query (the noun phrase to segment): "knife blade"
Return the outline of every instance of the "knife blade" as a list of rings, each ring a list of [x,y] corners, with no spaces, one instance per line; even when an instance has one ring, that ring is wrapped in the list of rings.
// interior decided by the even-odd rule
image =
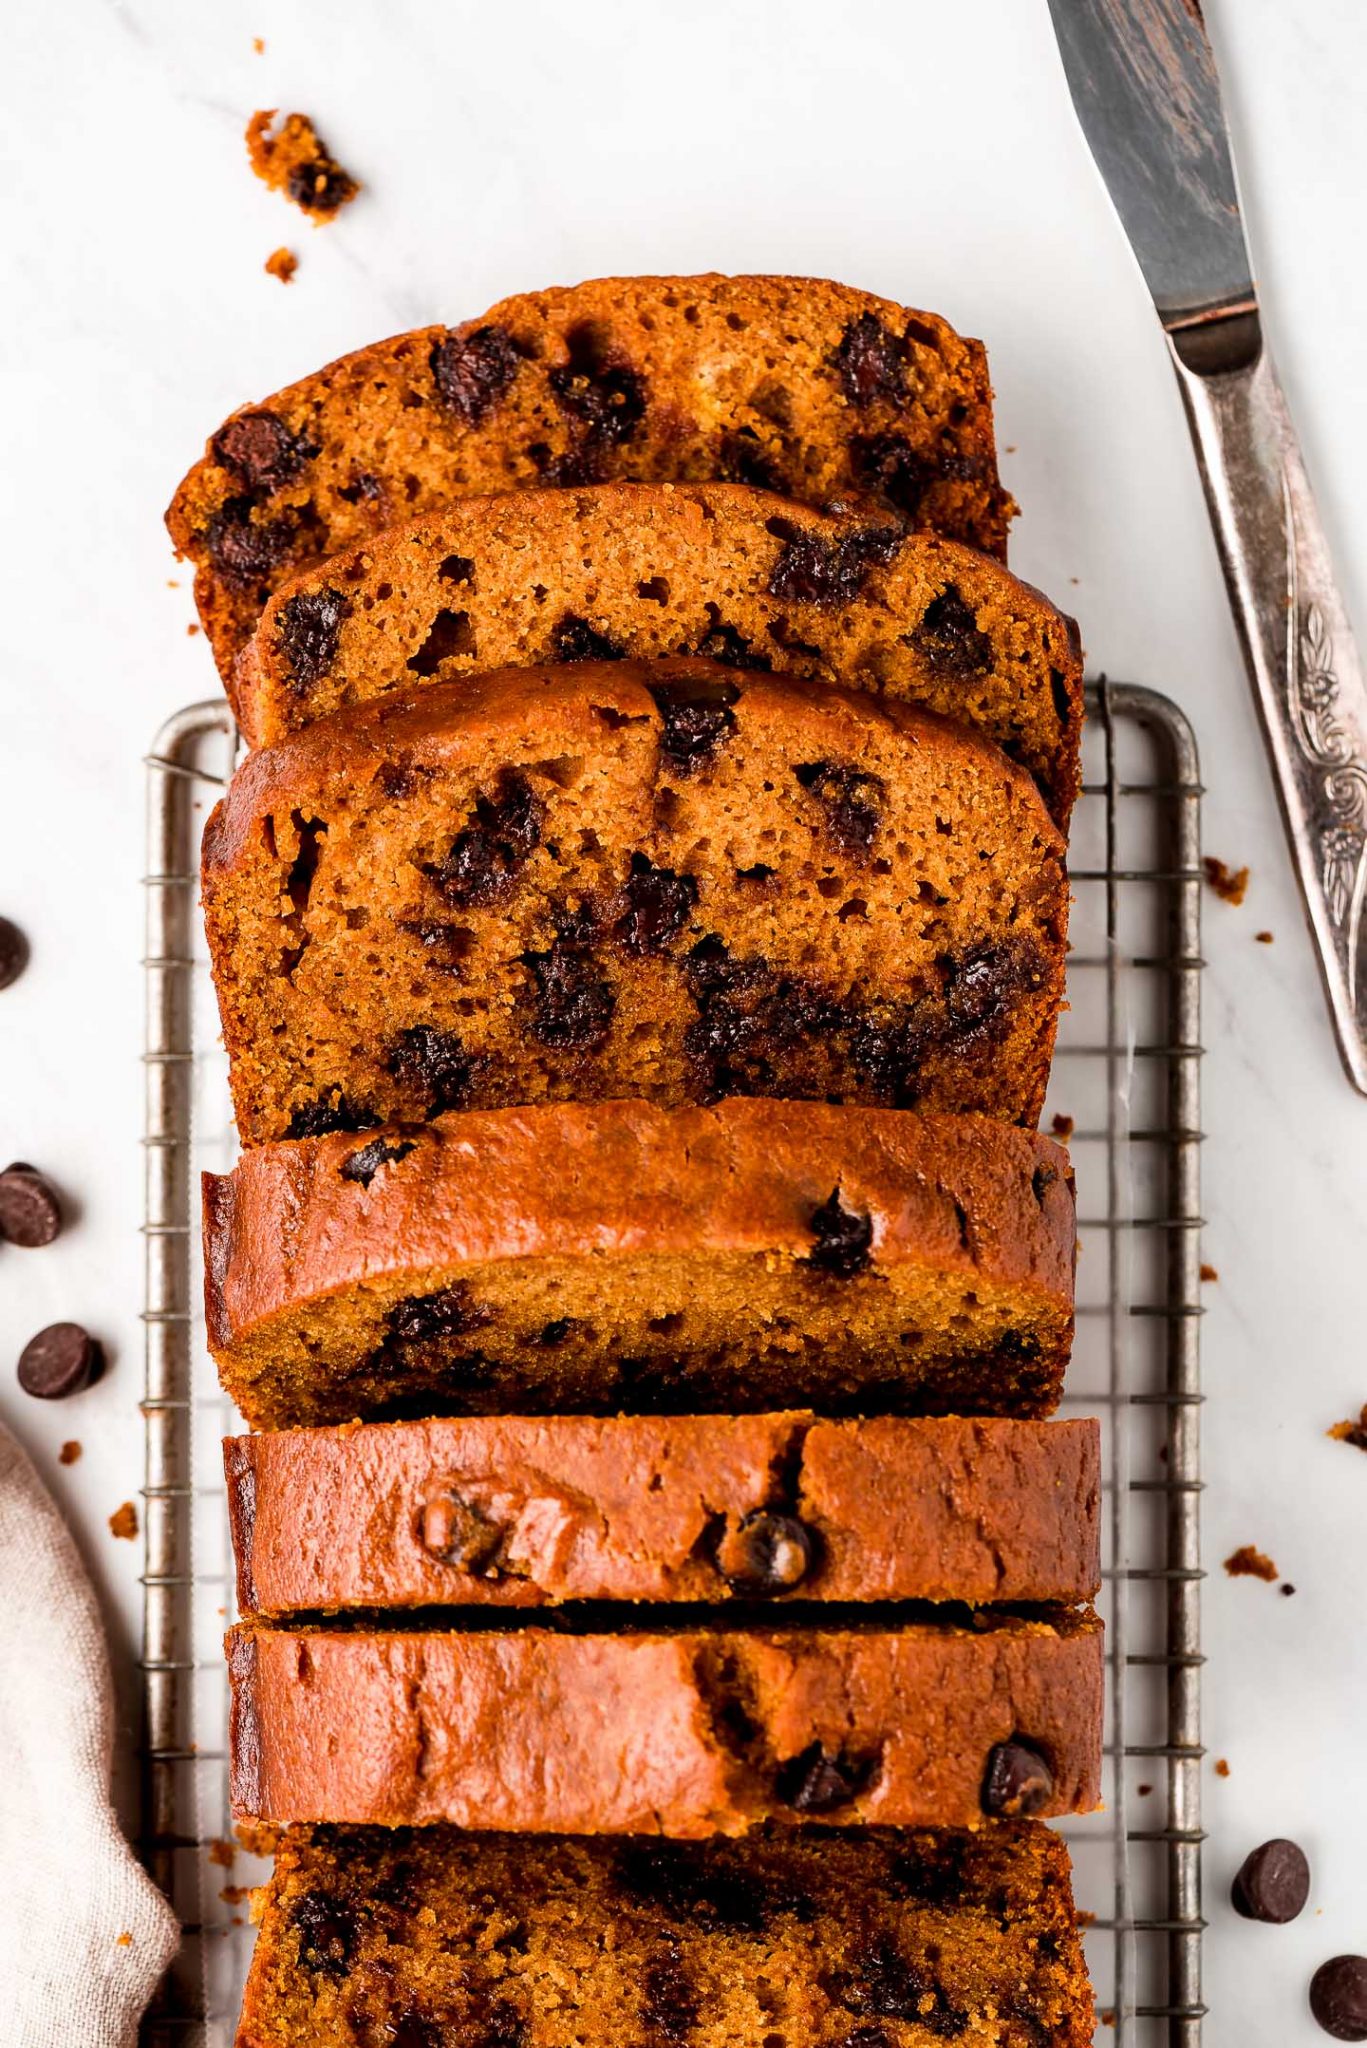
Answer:
[[[1298,444],[1262,328],[1215,61],[1197,0],[1048,0],[1063,66],[1078,118],[1155,303],[1186,410],[1224,576],[1343,1063],[1354,1086],[1367,1095],[1367,980],[1363,926],[1367,889],[1367,686]]]

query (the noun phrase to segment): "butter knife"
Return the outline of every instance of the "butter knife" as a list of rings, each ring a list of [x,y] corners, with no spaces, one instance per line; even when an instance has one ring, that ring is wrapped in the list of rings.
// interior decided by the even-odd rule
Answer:
[[[1287,406],[1263,335],[1214,57],[1197,0],[1048,0],[1066,77],[1082,128],[1152,295],[1182,394],[1231,603],[1345,1069],[1356,1088],[1367,1094],[1367,987],[1364,983],[1362,929],[1367,882],[1367,688]]]

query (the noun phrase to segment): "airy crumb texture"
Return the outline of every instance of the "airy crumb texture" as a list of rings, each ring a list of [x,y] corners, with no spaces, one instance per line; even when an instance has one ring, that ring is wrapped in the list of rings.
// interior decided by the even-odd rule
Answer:
[[[1068,1159],[1047,1139],[989,1120],[738,1099],[710,1108],[668,1110],[631,1100],[449,1115],[424,1126],[251,1148],[229,1176],[205,1178],[206,1307],[211,1345],[225,1386],[254,1427],[332,1422],[387,1413],[765,1410],[804,1400],[834,1411],[919,1410],[1042,1416],[1056,1403],[1071,1339],[1076,1214]]]
[[[228,419],[178,490],[167,519],[177,548],[197,563],[196,596],[225,679],[268,594],[302,567],[458,498],[532,485],[573,486],[612,480],[745,482],[814,504],[863,499],[894,519],[1002,555],[1011,502],[998,481],[986,354],[941,319],[835,283],[801,278],[710,276],[608,279],[514,297],[456,328],[428,327],[367,347]]]
[[[307,115],[292,112],[277,122],[277,109],[254,112],[246,131],[246,142],[252,170],[270,189],[282,192],[317,224],[329,220],[358,193],[360,186],[329,153]]]
[[[285,246],[276,249],[266,261],[264,267],[267,273],[286,285],[292,281],[298,267],[298,257]]]
[[[627,1628],[611,1635],[537,1626],[383,1630],[238,1624],[227,1640],[231,1686],[231,1787],[234,1818],[274,1822],[422,1823],[576,1833],[737,1834],[765,1819],[970,1827],[984,1817],[1091,1812],[1099,1801],[1103,1644],[1101,1625],[1089,1610],[1034,1610],[1048,1620],[963,1608],[926,1610],[935,1620],[795,1628]]]
[[[1269,1583],[1275,1582],[1279,1576],[1277,1565],[1265,1554],[1252,1545],[1244,1545],[1235,1550],[1224,1562],[1225,1572],[1232,1577],[1254,1577]]]
[[[1067,893],[1063,844],[1031,779],[986,741],[902,705],[696,662],[615,663],[498,672],[355,708],[248,759],[205,829],[204,906],[242,1143],[428,1117],[450,1108],[628,1096],[673,1103],[747,1094],[983,1112],[1033,1124],[1043,1099],[1063,987]]]
[[[133,1502],[129,1501],[122,1504],[109,1518],[109,1527],[112,1535],[117,1538],[129,1540],[135,1539],[139,1532],[139,1521],[137,1511]]]
[[[1247,865],[1233,870],[1222,860],[1213,856],[1205,856],[1203,863],[1206,881],[1215,894],[1236,908],[1244,902],[1251,871]]]
[[[1048,1423],[950,1417],[828,1420],[793,1413],[756,1416],[477,1418],[260,1433],[227,1439],[224,1449],[241,1613],[277,1614],[438,1606],[527,1607],[584,1599],[675,1602],[718,1600],[1068,1602],[1092,1597],[1099,1583],[1098,1425],[1093,1419]]]
[[[1083,702],[1080,651],[1075,625],[995,561],[932,535],[909,535],[885,517],[811,510],[741,485],[627,484],[460,500],[291,579],[271,598],[232,675],[232,694],[249,745],[265,744],[340,708],[413,687],[415,678],[445,680],[482,669],[599,657],[700,655],[736,669],[775,670],[917,704],[982,730],[1032,771],[1061,826],[1076,795]]]
[[[1086,2048],[1092,2039],[1093,2005],[1073,1912],[1067,1846],[1046,1827],[1002,1822],[972,1834],[791,1831],[702,1846],[463,1835],[453,1831],[291,1830],[285,1837],[267,1897],[245,1997],[237,2048],[370,2048],[381,2042],[415,2048],[460,2041],[502,2048],[637,2048],[646,2040],[693,2048],[836,2048],[927,2048],[950,2037],[974,2048]]]

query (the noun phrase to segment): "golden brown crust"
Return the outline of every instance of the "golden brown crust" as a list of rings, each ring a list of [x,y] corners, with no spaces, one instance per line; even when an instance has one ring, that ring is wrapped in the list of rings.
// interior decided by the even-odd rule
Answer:
[[[757,1416],[443,1419],[230,1437],[224,1447],[241,1613],[262,1615],[461,1604],[519,1608],[574,1600],[707,1601],[760,1597],[831,1601],[1069,1602],[1094,1596],[1099,1583],[1099,1446],[1094,1420],[1043,1423],[946,1417],[826,1421],[801,1412]]]
[[[707,663],[674,661],[504,671],[350,709],[246,761],[204,839],[204,903],[240,1135],[245,1144],[505,1103],[637,1095],[671,1103],[743,1093],[991,1113],[1033,1123],[1043,1099],[1063,983],[1067,892],[1062,843],[1029,776],[984,739],[909,707],[770,675],[735,675]]]
[[[419,676],[441,681],[500,666],[579,658],[595,647],[634,658],[702,654],[744,668],[767,668],[916,703],[985,732],[1033,773],[1061,827],[1076,796],[1083,701],[1079,644],[1074,624],[995,561],[935,535],[909,536],[867,514],[817,512],[742,485],[613,485],[570,491],[533,490],[453,502],[286,580],[273,595],[235,667],[230,690],[249,745],[265,745],[340,708],[412,687]]]
[[[713,1394],[696,1405],[754,1409],[794,1400],[1041,1414],[1054,1405],[1071,1337],[1075,1218],[1068,1156],[1049,1140],[993,1121],[736,1098],[710,1108],[662,1109],[633,1100],[457,1114],[381,1141],[409,1148],[360,1179],[352,1163],[376,1140],[342,1134],[248,1151],[229,1177],[205,1176],[206,1309],[210,1340],[225,1386],[253,1423],[337,1421],[409,1395],[482,1409],[689,1405],[695,1387]],[[435,1360],[385,1341],[438,1293],[463,1309]],[[849,1224],[850,1259],[821,1264],[834,1190]]]
[[[1102,1631],[1094,1615],[1059,1614],[1056,1625],[982,1613],[972,1629],[928,1623],[893,1628],[566,1634],[535,1628],[467,1633],[286,1630],[248,1623],[230,1632],[232,1812],[246,1821],[411,1824],[579,1833],[737,1834],[767,1818],[908,1826],[971,1826],[979,1822],[992,1751],[1017,1739],[1048,1764],[1038,1813],[1090,1812],[1100,1800]]]
[[[618,2048],[667,2039],[683,2048],[754,2048],[779,2031],[791,2048],[888,2041],[916,2048],[955,2038],[984,2048],[1091,2048],[1094,2011],[1072,1903],[1067,1844],[1047,1826],[1017,1821],[965,1833],[773,1828],[701,1844],[464,1834],[456,1830],[296,1829],[286,1831],[265,1902],[244,2003],[237,2048],[373,2048],[378,2041],[520,2043],[525,2048],[563,2048],[571,2040]]]
[[[428,327],[364,348],[229,418],[179,488],[166,519],[177,549],[197,562],[196,599],[225,680],[266,596],[298,568],[455,497],[533,485],[736,478],[816,504],[861,495],[912,523],[1002,555],[1011,502],[998,481],[987,365],[981,343],[960,338],[942,319],[821,279],[710,275],[693,278],[612,278],[512,297],[458,328]]]

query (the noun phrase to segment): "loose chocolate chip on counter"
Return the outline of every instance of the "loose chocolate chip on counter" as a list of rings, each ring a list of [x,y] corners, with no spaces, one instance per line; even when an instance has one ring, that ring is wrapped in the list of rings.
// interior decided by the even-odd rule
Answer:
[[[1345,1954],[1329,1959],[1315,1973],[1308,1992],[1311,2013],[1322,2029],[1336,2040],[1355,2042],[1367,2041],[1367,1956]]]
[[[489,1575],[507,1533],[505,1528],[485,1515],[477,1505],[450,1492],[424,1504],[420,1525],[420,1539],[425,1549],[437,1560],[475,1575]]]
[[[19,1383],[25,1392],[39,1399],[61,1399],[83,1390],[99,1378],[104,1366],[102,1347],[81,1325],[68,1322],[60,1322],[47,1327],[31,1338],[21,1353],[18,1364]]]
[[[1309,1894],[1310,1874],[1307,1858],[1297,1843],[1285,1838],[1273,1838],[1260,1845],[1244,1860],[1232,1884],[1231,1899],[1236,1910],[1243,1918],[1273,1924],[1284,1924],[1296,1918],[1304,1908]]]
[[[1030,1817],[1041,1813],[1051,1801],[1054,1789],[1052,1769],[1038,1750],[1018,1737],[993,1747],[989,1754],[981,1791],[981,1802],[984,1812],[992,1816]]]
[[[7,918],[0,917],[0,989],[8,987],[18,979],[27,964],[29,953],[28,943],[21,929]]]
[[[871,1214],[851,1211],[843,1204],[838,1185],[826,1201],[813,1212],[808,1224],[817,1242],[805,1263],[841,1278],[851,1277],[869,1264],[873,1232]]]
[[[817,1742],[782,1765],[775,1780],[775,1793],[781,1802],[797,1812],[819,1814],[831,1812],[851,1803],[865,1787],[873,1771],[870,1763],[847,1757],[843,1752],[832,1756]]]
[[[734,1527],[724,1531],[715,1556],[719,1571],[735,1592],[759,1596],[790,1592],[806,1578],[817,1552],[813,1533],[795,1516],[761,1508],[748,1514]]]
[[[36,1248],[50,1244],[60,1233],[62,1219],[60,1206],[55,1190],[41,1174],[27,1164],[13,1163],[0,1174],[0,1236],[19,1247]]]

